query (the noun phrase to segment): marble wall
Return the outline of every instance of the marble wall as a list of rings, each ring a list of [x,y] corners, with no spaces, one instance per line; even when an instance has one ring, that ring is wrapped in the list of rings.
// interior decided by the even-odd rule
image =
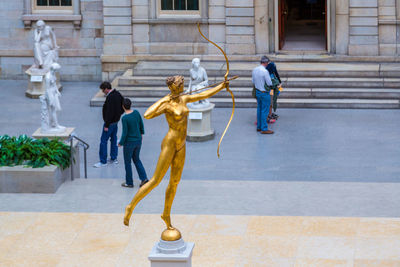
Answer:
[[[63,80],[109,80],[133,65],[139,56],[160,55],[214,55],[220,53],[215,47],[207,42],[198,34],[196,24],[200,21],[203,33],[223,48],[229,55],[249,55],[274,53],[276,41],[275,6],[279,0],[200,0],[200,10],[197,15],[185,16],[160,15],[157,4],[159,0],[73,0],[79,4],[81,18],[77,23],[67,16],[65,20],[44,15],[39,16],[53,27],[61,47],[60,54],[60,61],[62,68],[61,76]],[[330,0],[330,52],[334,54],[356,56],[398,56],[400,52],[400,0]],[[33,32],[24,18],[27,13],[26,3],[34,0],[15,0],[13,1],[0,1],[0,66],[2,79],[19,78],[26,78],[24,72],[33,62]]]
[[[54,18],[53,13],[40,15],[36,14],[27,14],[26,5],[31,0],[14,0],[12,1],[0,1],[0,57],[1,79],[26,79],[25,70],[33,64],[33,29],[30,27],[31,23],[24,24],[24,17],[31,15],[35,18],[32,23],[33,26],[38,18],[43,19],[46,23],[52,27],[57,37],[57,43],[61,47],[60,51],[61,77],[62,80],[73,80],[88,81],[101,79],[101,62],[100,58],[103,48],[103,5],[102,0],[79,0],[81,20],[79,21],[79,25],[75,25],[68,15],[63,15],[64,18]]]

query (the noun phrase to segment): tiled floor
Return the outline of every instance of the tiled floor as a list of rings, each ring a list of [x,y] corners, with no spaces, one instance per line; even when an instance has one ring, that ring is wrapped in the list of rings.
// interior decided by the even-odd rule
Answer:
[[[284,267],[289,266],[322,266],[389,267],[400,266],[400,219],[380,218],[291,217],[244,216],[191,215],[174,215],[173,223],[180,229],[186,241],[195,242],[193,257],[193,266],[250,266]],[[69,213],[33,213],[1,212],[0,217],[0,266],[123,266],[149,266],[147,256],[164,227],[158,215],[134,214],[130,229],[122,225],[122,214]]]

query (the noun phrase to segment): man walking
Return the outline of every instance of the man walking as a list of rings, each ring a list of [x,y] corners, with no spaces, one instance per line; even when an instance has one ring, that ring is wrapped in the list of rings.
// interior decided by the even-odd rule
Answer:
[[[259,131],[263,134],[273,134],[273,131],[268,129],[267,119],[271,103],[271,99],[269,90],[267,90],[265,85],[272,86],[272,82],[269,73],[266,68],[268,64],[269,60],[266,56],[262,56],[259,66],[253,69],[252,74],[252,82],[256,90],[257,106],[257,131]]]
[[[123,102],[123,98],[121,94],[116,90],[112,88],[110,82],[103,82],[100,86],[100,88],[106,96],[102,111],[104,123],[101,138],[99,153],[100,161],[93,166],[97,168],[102,167],[107,165],[107,150],[108,140],[110,139],[111,142],[110,155],[111,158],[110,163],[118,163],[117,159],[118,153],[117,140],[118,122],[121,116],[124,112],[122,106]]]

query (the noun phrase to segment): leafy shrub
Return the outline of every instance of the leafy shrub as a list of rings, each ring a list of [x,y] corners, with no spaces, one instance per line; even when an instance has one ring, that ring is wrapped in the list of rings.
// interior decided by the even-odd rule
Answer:
[[[50,140],[46,138],[42,139],[33,139],[25,135],[22,135],[18,137],[12,137],[5,135],[0,137],[0,166],[7,166],[24,165],[35,168],[40,168],[49,165],[55,165],[64,169],[69,167],[71,163],[71,154],[70,147],[57,139]]]

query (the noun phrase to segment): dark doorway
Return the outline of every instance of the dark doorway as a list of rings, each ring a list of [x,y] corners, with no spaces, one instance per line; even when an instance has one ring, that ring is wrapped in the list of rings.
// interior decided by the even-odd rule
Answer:
[[[279,48],[282,50],[314,50],[318,51],[327,49],[326,44],[327,44],[326,37],[327,33],[326,16],[326,0],[279,0]]]

